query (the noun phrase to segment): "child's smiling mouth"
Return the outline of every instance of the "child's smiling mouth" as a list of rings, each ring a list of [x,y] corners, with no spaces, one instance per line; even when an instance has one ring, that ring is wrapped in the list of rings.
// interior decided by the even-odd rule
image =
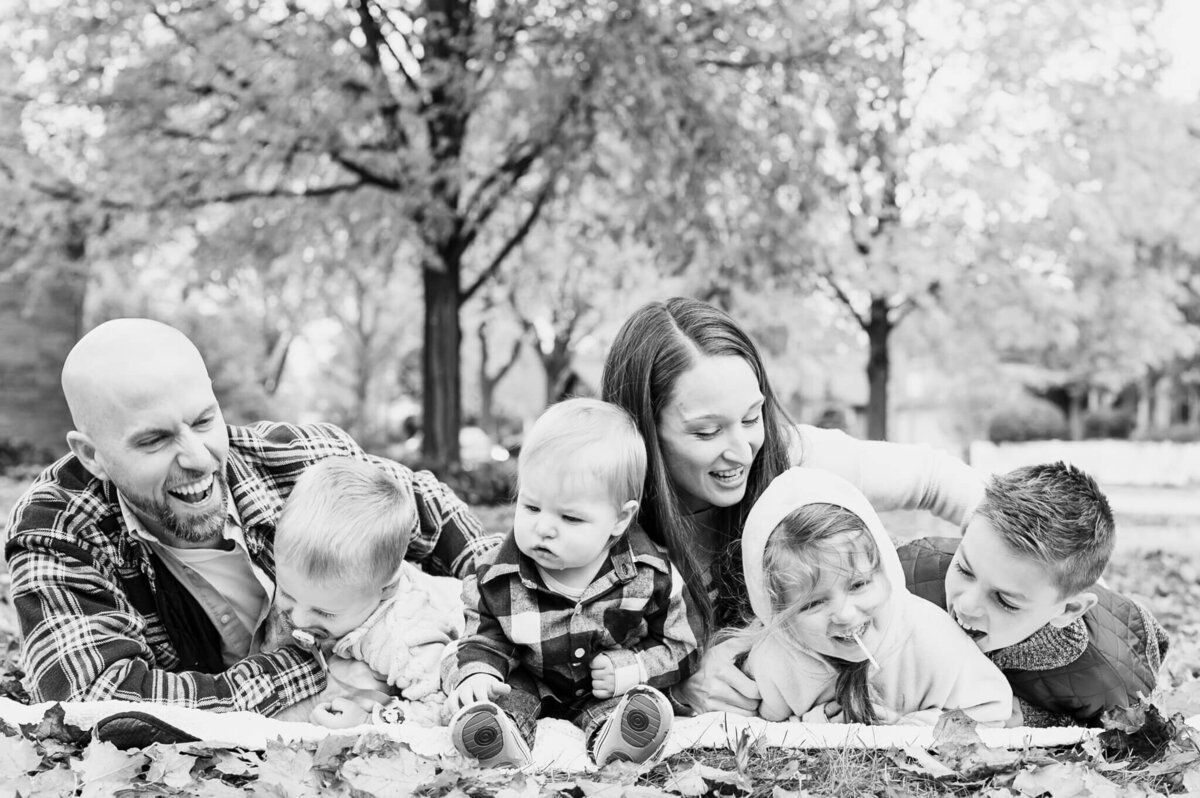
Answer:
[[[853,646],[858,644],[857,638],[862,638],[866,633],[870,625],[869,620],[859,626],[847,629],[838,634],[830,634],[830,638],[841,644]]]
[[[951,615],[956,624],[974,641],[979,640],[987,635],[987,631],[976,628],[966,623],[952,610]]]

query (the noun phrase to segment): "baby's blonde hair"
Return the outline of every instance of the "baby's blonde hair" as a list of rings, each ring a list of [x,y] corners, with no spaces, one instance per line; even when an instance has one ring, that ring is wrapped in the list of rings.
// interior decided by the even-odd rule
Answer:
[[[342,457],[323,459],[308,467],[297,480],[279,518],[275,538],[275,559],[293,564],[306,578],[320,584],[336,582],[376,587],[386,585],[397,573],[403,560],[416,519],[412,493],[382,467],[368,462]]]
[[[620,506],[631,500],[640,501],[645,478],[647,457],[645,443],[632,417],[618,405],[589,398],[571,398],[553,405],[543,412],[526,435],[519,458],[518,481],[522,483],[530,469],[543,465],[560,474],[573,468],[583,468],[596,480],[604,485],[615,506]]]

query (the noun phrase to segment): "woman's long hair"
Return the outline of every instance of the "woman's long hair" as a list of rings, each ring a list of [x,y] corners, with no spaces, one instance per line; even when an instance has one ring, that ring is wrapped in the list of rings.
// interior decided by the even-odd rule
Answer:
[[[786,417],[772,391],[759,350],[746,333],[728,314],[700,300],[678,297],[662,302],[650,302],[633,313],[622,326],[606,357],[601,384],[601,397],[626,409],[636,420],[648,449],[648,469],[639,520],[650,536],[664,544],[684,578],[703,624],[700,634],[703,642],[717,628],[739,619],[747,603],[741,573],[740,534],[750,508],[770,482],[789,467],[789,439],[784,426]],[[719,510],[716,517],[721,546],[715,557],[711,586],[718,596],[714,602],[706,589],[707,581],[694,551],[695,523],[683,510],[677,490],[666,467],[658,430],[661,414],[672,397],[678,379],[703,356],[737,356],[745,360],[755,374],[763,398],[764,443],[750,468],[744,498],[736,505]]]
[[[762,634],[777,637],[792,651],[810,656],[817,656],[796,633],[792,622],[806,602],[801,597],[809,595],[821,581],[823,572],[827,570],[850,574],[856,561],[876,571],[880,566],[879,552],[872,534],[860,517],[840,506],[823,503],[811,503],[800,507],[785,516],[769,535],[763,557],[763,582],[770,602],[772,613]],[[871,701],[868,679],[870,660],[854,662],[823,656],[837,671],[835,695],[847,722],[875,723],[878,719]],[[831,539],[839,534],[848,536],[841,545],[834,544]]]

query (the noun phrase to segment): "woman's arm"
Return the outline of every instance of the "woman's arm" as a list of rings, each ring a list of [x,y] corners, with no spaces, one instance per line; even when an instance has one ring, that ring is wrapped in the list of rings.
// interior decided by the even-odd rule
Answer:
[[[903,444],[856,439],[839,430],[820,429],[809,425],[798,425],[794,430],[791,452],[793,464],[824,469],[842,476],[864,493],[876,510],[925,510],[956,525],[961,525],[983,496],[983,476],[961,460],[924,444]]]

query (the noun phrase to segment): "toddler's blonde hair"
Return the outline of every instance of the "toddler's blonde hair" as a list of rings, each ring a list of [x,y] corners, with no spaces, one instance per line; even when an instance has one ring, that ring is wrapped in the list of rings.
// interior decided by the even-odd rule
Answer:
[[[275,537],[275,559],[293,564],[306,578],[318,584],[345,583],[375,587],[387,584],[397,573],[404,558],[416,519],[412,493],[382,467],[368,462],[344,457],[331,457],[309,466],[297,480],[280,516]]]
[[[632,417],[622,408],[614,404],[590,398],[571,398],[552,405],[537,420],[526,435],[519,458],[518,481],[523,483],[531,468],[546,467],[559,474],[581,468],[590,477],[605,485],[614,505],[619,506],[631,500],[640,502],[645,478],[647,458],[645,443]]]

